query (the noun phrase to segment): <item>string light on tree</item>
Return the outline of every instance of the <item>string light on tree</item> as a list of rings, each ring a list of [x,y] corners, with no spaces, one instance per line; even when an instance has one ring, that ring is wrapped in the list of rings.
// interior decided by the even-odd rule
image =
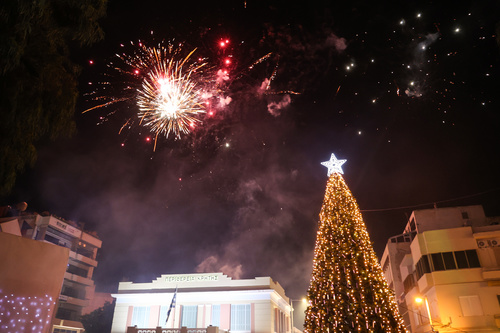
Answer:
[[[308,291],[309,305],[306,312],[304,333],[341,332],[408,332],[399,314],[392,290],[388,286],[374,250],[357,203],[342,176],[342,166],[347,160],[338,160],[333,153],[330,160],[320,163],[328,168],[329,178],[321,211],[314,255],[312,275]]]

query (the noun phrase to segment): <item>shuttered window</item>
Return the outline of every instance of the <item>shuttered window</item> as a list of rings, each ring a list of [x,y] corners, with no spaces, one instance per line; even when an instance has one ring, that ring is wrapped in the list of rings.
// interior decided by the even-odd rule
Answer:
[[[196,305],[191,305],[187,306],[183,306],[182,309],[182,315],[181,326],[184,326],[188,328],[196,328],[197,326],[197,312],[198,306]]]
[[[235,305],[231,305],[231,331],[250,331],[251,327],[250,320],[251,317],[250,312],[250,304],[237,304]]]
[[[133,310],[131,325],[133,326],[137,326],[139,328],[149,328],[150,308],[149,306],[141,306],[139,307],[134,307]]]
[[[220,316],[221,306],[219,305],[212,305],[211,324],[213,326],[221,327],[220,326]]]

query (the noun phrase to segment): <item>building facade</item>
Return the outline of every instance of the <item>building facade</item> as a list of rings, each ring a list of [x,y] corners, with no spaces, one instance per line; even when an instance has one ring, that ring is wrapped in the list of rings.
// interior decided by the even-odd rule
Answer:
[[[417,210],[412,213],[402,234],[389,239],[382,257],[381,263],[388,282],[394,291],[402,315],[409,330],[413,333],[436,331],[443,332],[498,332],[500,325],[500,218],[487,218],[481,205]]]
[[[69,257],[60,294],[57,301],[56,311],[52,323],[52,333],[80,333],[84,331],[82,324],[79,322],[83,309],[89,305],[89,301],[93,298],[95,290],[94,280],[92,280],[93,272],[98,263],[96,259],[97,252],[103,243],[95,235],[84,231],[78,224],[47,214],[22,214],[22,215],[1,219],[10,221],[3,223],[6,229],[13,230],[17,228],[18,232],[11,232],[20,236],[61,246],[69,249]]]
[[[291,332],[289,299],[280,285],[269,277],[259,277],[252,279],[243,279],[235,280],[221,273],[205,273],[201,274],[186,274],[164,275],[149,283],[119,282],[118,294],[113,294],[116,300],[112,329],[112,333],[119,333],[132,332],[131,328],[136,327],[136,331],[150,329],[152,333],[156,328],[177,329],[170,332],[178,331],[182,327],[189,329],[205,329],[210,326],[218,327],[219,331],[258,333],[284,333]]]

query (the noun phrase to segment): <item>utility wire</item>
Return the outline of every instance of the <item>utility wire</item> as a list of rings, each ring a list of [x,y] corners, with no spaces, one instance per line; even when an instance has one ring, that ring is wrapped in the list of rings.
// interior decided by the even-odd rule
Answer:
[[[479,196],[488,193],[500,190],[500,188],[496,188],[494,189],[493,189],[477,193],[463,196],[454,198],[431,202],[418,204],[415,205],[403,206],[389,208],[373,209],[362,209],[361,212],[376,212],[389,211],[400,210],[404,209],[415,208],[423,206],[434,205],[440,203],[448,202],[469,198]]]

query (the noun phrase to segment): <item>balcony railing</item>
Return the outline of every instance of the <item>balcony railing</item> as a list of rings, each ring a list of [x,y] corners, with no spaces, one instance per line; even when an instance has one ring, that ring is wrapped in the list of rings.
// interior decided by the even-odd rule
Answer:
[[[225,333],[225,330],[221,330],[217,327],[213,326],[210,326],[206,328],[188,328],[184,327],[180,328],[164,328],[160,327],[152,328],[139,328],[135,327],[127,327],[126,333]]]

